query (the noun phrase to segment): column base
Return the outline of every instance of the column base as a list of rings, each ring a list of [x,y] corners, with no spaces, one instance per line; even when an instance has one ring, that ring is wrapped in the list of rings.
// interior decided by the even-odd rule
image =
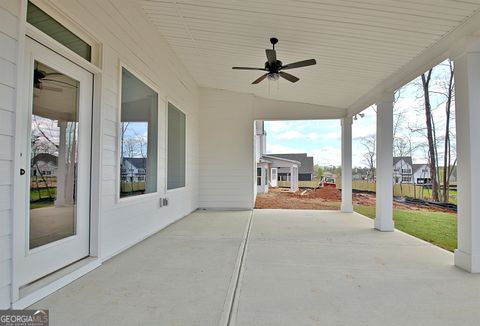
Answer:
[[[353,213],[353,205],[351,204],[341,204],[341,212],[346,213]]]
[[[467,253],[458,249],[455,249],[454,254],[454,262],[455,266],[464,270],[471,273],[480,273],[480,255],[473,255],[469,253]]]
[[[394,230],[394,224],[393,220],[386,220],[388,221],[383,220],[380,218],[375,218],[374,223],[374,228],[379,231],[384,232],[393,232]]]

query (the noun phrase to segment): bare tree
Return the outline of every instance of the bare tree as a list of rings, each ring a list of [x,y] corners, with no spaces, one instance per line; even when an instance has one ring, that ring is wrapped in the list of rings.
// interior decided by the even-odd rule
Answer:
[[[375,171],[376,149],[376,136],[374,135],[371,135],[360,138],[360,144],[364,147],[365,151],[364,155],[363,155],[365,163],[367,164],[369,171],[367,178],[368,181],[374,181]]]
[[[451,163],[451,143],[450,134],[451,108],[454,95],[454,68],[452,60],[448,59],[449,71],[450,77],[449,75],[448,83],[446,89],[446,97],[445,112],[446,118],[445,129],[444,152],[444,164],[442,192],[443,196],[443,202],[448,202],[449,198],[450,178],[456,163],[456,158],[453,165]]]
[[[424,101],[424,107],[427,133],[429,165],[431,174],[432,190],[432,199],[435,201],[439,201],[439,191],[437,165],[437,156],[435,138],[435,129],[433,117],[432,112],[432,108],[430,100],[430,84],[432,76],[433,68],[427,72],[421,75],[422,84]]]

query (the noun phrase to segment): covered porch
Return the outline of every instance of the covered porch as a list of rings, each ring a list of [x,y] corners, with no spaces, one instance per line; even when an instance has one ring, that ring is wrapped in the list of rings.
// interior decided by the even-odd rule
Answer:
[[[399,1],[278,1],[200,1],[0,0],[0,199],[0,308],[23,308],[48,295],[33,306],[50,308],[53,325],[95,324],[139,324],[253,324],[266,325],[333,324],[472,324],[479,320],[480,282],[476,273],[480,272],[480,149],[475,141],[480,138],[480,0]],[[449,57],[455,64],[458,177],[458,248],[455,255],[394,230],[392,212],[392,142],[393,94],[398,88]],[[32,150],[30,143],[33,93],[37,59],[41,62],[58,61],[60,72],[78,75],[86,124],[85,150],[78,160],[86,163],[82,202],[76,216],[78,245],[70,239],[33,251],[23,239],[29,233],[28,180]],[[254,147],[254,122],[261,120],[306,120],[311,119],[336,119],[342,122],[342,212],[286,211],[253,211],[257,183]],[[136,91],[124,70],[147,88],[152,109],[145,135],[151,160],[152,192],[122,198],[123,118],[128,117],[127,105],[134,102]],[[377,215],[374,222],[352,212],[352,117],[374,104],[377,108]],[[287,64],[314,57],[318,65],[294,72],[301,80],[294,84],[284,81],[251,85],[257,74],[232,70],[232,66],[262,67],[270,36],[279,37],[278,56]],[[75,270],[52,286],[47,285],[24,295],[22,291],[52,273],[60,273],[78,258],[91,263],[87,268]],[[45,14],[52,30],[42,30],[27,13],[34,5]],[[61,37],[64,31],[89,51],[83,56]],[[45,263],[43,267],[28,262],[34,260]],[[74,248],[80,253],[69,257]],[[41,253],[49,259],[37,259]]]
[[[97,269],[35,304],[32,308],[50,307],[52,325],[116,324],[167,325],[287,325],[448,325],[476,325],[480,317],[479,276],[455,268],[452,263],[453,255],[449,252],[400,232],[391,233],[375,232],[370,220],[358,214],[326,211],[255,210],[251,211],[229,212],[197,211],[105,263]]]

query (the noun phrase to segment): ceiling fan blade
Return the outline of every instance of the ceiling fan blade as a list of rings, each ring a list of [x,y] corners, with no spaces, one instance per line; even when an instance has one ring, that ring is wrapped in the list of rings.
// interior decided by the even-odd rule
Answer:
[[[265,79],[268,75],[268,74],[269,73],[265,74],[259,77],[259,78],[252,82],[252,84],[257,84]]]
[[[283,72],[279,72],[279,75],[285,79],[293,83],[297,82],[300,79],[290,74]]]
[[[247,67],[232,67],[232,69],[241,70],[257,70],[268,71],[264,68],[248,67]]]
[[[269,65],[271,66],[276,63],[277,60],[276,55],[276,51],[272,49],[266,49],[266,54]]]
[[[281,67],[280,69],[290,69],[303,67],[317,64],[315,59],[308,59],[310,60],[305,60],[288,64]]]

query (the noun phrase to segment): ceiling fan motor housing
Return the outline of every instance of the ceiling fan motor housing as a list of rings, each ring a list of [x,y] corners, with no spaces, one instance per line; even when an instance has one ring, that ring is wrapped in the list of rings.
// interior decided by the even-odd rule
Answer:
[[[279,71],[283,64],[282,63],[280,60],[278,60],[272,65],[270,65],[268,61],[266,62],[265,63],[265,70],[266,68],[269,72],[270,73],[277,73]]]

